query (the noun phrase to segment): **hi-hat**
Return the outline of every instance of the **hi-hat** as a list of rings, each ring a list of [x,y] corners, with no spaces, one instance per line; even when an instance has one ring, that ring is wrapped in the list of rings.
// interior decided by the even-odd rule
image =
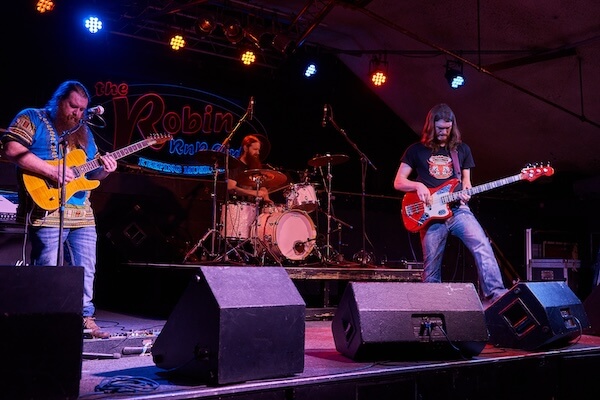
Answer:
[[[269,169],[251,169],[243,172],[238,176],[237,183],[241,185],[252,186],[256,186],[259,180],[259,187],[273,188],[284,184],[287,180],[287,176],[281,172]]]
[[[206,151],[198,151],[195,155],[196,159],[203,165],[213,165],[217,164],[218,168],[224,168],[227,160],[229,169],[238,168],[244,164],[236,158],[231,156],[227,156],[227,153],[222,152],[212,151],[204,150]]]
[[[329,164],[331,165],[335,165],[343,163],[349,160],[349,156],[341,154],[334,155],[328,154],[324,154],[326,155],[312,157],[312,159],[308,161],[308,165],[315,167],[319,167],[324,166]]]

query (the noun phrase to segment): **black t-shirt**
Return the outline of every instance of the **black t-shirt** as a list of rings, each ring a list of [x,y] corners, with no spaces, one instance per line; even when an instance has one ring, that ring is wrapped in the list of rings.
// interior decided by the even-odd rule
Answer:
[[[449,149],[443,148],[435,152],[430,148],[425,146],[420,141],[409,146],[401,158],[401,162],[405,163],[411,167],[416,175],[415,180],[422,183],[429,188],[435,188],[458,176],[454,169],[452,158]],[[472,169],[475,165],[471,151],[468,145],[461,143],[457,147],[459,163],[461,169]],[[455,190],[460,190],[460,184]]]

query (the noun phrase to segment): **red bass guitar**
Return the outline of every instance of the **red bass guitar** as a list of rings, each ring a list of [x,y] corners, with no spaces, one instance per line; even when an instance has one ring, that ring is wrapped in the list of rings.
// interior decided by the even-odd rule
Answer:
[[[550,176],[554,174],[554,169],[549,166],[538,166],[525,168],[518,174],[467,189],[455,192],[452,192],[459,182],[458,179],[452,179],[441,185],[435,188],[430,189],[432,198],[431,205],[427,205],[420,200],[415,192],[409,192],[405,194],[402,200],[402,205],[401,212],[403,223],[406,229],[411,232],[417,232],[425,228],[432,220],[443,220],[449,218],[452,214],[449,204],[459,200],[461,194],[474,195],[492,189],[522,180],[532,181],[541,176]]]

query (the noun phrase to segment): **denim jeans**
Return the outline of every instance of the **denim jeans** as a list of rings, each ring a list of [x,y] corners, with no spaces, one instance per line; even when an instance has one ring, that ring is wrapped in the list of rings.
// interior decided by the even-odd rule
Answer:
[[[424,260],[424,269],[423,282],[441,282],[441,273],[442,261],[447,239],[450,234],[458,237],[472,254],[477,268],[480,287],[484,298],[497,297],[506,292],[499,267],[489,240],[480,224],[467,205],[463,205],[453,209],[453,215],[449,218],[442,222],[435,222],[420,233]]]
[[[94,315],[95,311],[95,307],[93,303],[93,296],[96,262],[96,254],[97,234],[95,226],[75,228],[63,228],[64,252],[64,265],[84,267],[83,297],[83,304],[82,315],[85,317]],[[51,227],[31,227],[30,232],[32,247],[31,257],[33,266],[57,266],[58,251],[59,229]]]

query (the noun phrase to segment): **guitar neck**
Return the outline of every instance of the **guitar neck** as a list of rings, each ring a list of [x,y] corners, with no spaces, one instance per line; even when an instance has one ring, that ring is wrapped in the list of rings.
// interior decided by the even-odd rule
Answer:
[[[440,198],[441,203],[446,204],[456,201],[460,200],[460,195],[465,194],[470,195],[474,195],[482,192],[500,187],[509,184],[516,182],[522,179],[520,173],[515,175],[490,182],[467,189],[456,192],[447,193],[443,194]]]
[[[134,153],[147,147],[153,144],[156,141],[146,139],[130,145],[110,153],[117,160],[124,157]],[[81,165],[75,168],[81,173],[85,174],[94,170],[102,166],[98,159],[94,159]]]

